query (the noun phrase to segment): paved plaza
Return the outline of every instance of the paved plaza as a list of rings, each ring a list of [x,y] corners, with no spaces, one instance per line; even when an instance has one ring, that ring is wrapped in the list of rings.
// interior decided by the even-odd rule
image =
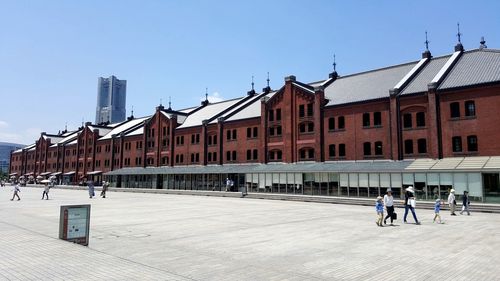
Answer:
[[[399,219],[395,226],[377,227],[374,207],[236,198],[117,192],[109,192],[106,199],[99,198],[89,199],[86,191],[76,190],[50,189],[50,200],[40,200],[43,189],[25,187],[20,194],[22,201],[10,201],[12,190],[11,186],[0,188],[0,280],[415,280],[500,280],[500,214],[474,213],[470,216],[451,217],[446,211],[442,213],[445,224],[432,224],[433,212],[429,210],[416,210],[422,225],[402,224]],[[58,240],[59,205],[92,204],[89,248]],[[403,210],[397,209],[398,216],[402,218]]]

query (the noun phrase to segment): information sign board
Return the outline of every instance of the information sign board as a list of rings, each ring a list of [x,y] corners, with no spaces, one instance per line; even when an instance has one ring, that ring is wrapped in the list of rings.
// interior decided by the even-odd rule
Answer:
[[[60,207],[60,218],[59,237],[60,239],[68,241],[87,246],[89,241],[90,212],[90,205],[67,205]]]

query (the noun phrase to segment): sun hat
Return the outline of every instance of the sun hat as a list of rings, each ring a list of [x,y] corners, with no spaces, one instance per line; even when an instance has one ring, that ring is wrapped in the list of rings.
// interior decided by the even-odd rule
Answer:
[[[413,186],[409,186],[409,187],[404,190],[411,192],[412,193],[414,193]]]
[[[388,188],[386,191],[387,193],[392,192],[393,192],[391,188]]]
[[[451,193],[455,193],[455,189],[451,189],[450,192]]]
[[[377,200],[381,200],[382,198],[383,197],[379,196],[378,195]]]
[[[436,199],[436,202],[440,202],[442,200],[440,199]]]

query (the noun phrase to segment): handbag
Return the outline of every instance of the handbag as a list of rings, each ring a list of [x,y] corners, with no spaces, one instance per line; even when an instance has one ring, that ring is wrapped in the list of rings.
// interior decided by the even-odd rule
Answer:
[[[392,214],[392,218],[393,220],[397,220],[397,213],[393,212]]]
[[[416,204],[416,203],[415,199],[408,199],[408,201],[407,205],[411,206],[411,207],[415,208]]]

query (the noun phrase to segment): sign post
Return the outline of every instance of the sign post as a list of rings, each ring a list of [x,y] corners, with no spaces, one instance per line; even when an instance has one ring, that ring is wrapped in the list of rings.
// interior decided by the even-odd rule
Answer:
[[[92,206],[88,204],[86,205],[68,205],[60,207],[60,214],[59,237],[60,239],[79,244],[86,246],[88,246],[89,240],[90,214],[90,206]]]

